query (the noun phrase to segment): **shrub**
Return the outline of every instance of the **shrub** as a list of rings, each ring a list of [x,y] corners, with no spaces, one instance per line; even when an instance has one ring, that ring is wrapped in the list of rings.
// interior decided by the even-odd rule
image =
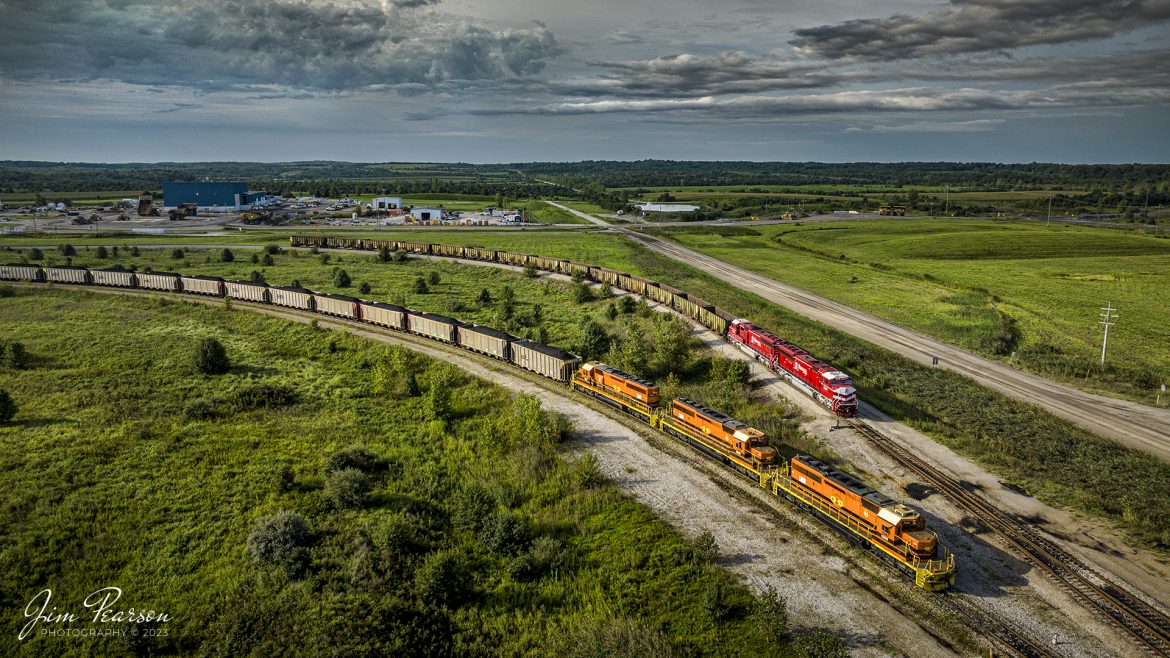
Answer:
[[[619,312],[616,304],[610,304],[606,306],[605,316],[611,322],[617,319]]]
[[[817,630],[810,634],[800,635],[795,641],[795,654],[801,658],[847,658],[848,651],[844,641],[840,638],[824,630]]]
[[[171,258],[177,260],[182,260],[185,256],[184,251],[180,248],[174,248],[171,253]]]
[[[752,626],[762,639],[769,644],[780,644],[786,639],[789,633],[789,617],[785,601],[779,595],[772,586],[768,586],[754,606],[751,615]]]
[[[417,593],[425,600],[436,603],[457,604],[467,597],[469,576],[467,565],[462,555],[451,549],[430,553],[416,572],[414,582]]]
[[[591,620],[577,626],[552,642],[547,653],[565,658],[610,658],[614,656],[636,656],[640,658],[672,658],[688,654],[677,651],[671,644],[666,634],[634,620],[621,619],[617,620]]]
[[[446,368],[441,367],[433,369],[430,375],[429,387],[427,399],[427,409],[428,417],[432,420],[447,420],[451,412],[450,396],[454,378]]]
[[[413,284],[412,291],[417,294],[426,294],[430,291],[426,282],[421,276],[415,279]]]
[[[76,249],[72,245],[68,244],[64,244],[59,246],[59,251],[63,256],[70,257],[76,255]]]
[[[703,531],[694,541],[692,547],[692,555],[695,562],[701,564],[708,564],[713,563],[719,558],[719,550],[718,545],[713,535],[710,531]]]
[[[480,542],[491,551],[498,554],[515,556],[523,552],[528,547],[530,539],[529,529],[523,520],[509,512],[498,512],[487,519],[479,533]]]
[[[430,271],[427,278],[429,285],[439,285],[441,281],[441,275],[436,271]]]
[[[202,398],[198,398],[188,402],[183,409],[183,416],[191,420],[210,420],[218,417],[219,415],[216,405],[210,401]]]
[[[44,259],[44,255],[41,249],[37,248],[32,248],[30,251],[28,256],[29,260],[39,261]]]
[[[326,253],[320,253],[319,260],[322,265],[327,265],[330,261],[330,254]]]
[[[524,276],[528,278],[536,278],[537,274],[536,268],[534,264],[529,262],[525,264],[523,270]]]
[[[205,375],[215,375],[227,373],[230,368],[230,361],[222,344],[214,338],[207,337],[199,340],[193,360],[193,364],[196,371]]]
[[[277,245],[273,244],[268,244],[263,249],[264,253],[271,255],[276,255],[281,253],[281,247]]]
[[[109,257],[109,253],[105,246],[98,246],[95,253],[96,257],[100,259],[105,259]]]
[[[363,473],[372,474],[385,470],[386,463],[375,453],[362,445],[355,445],[343,449],[330,456],[326,463],[324,475],[328,476],[335,472],[348,469],[355,469]]]
[[[14,369],[22,369],[28,366],[31,360],[29,354],[22,343],[15,341],[0,341],[0,362],[6,367]]]
[[[586,452],[582,458],[576,463],[573,469],[573,478],[577,485],[583,488],[591,488],[599,485],[604,482],[604,475],[602,474],[598,460],[592,452]]]
[[[360,509],[363,505],[368,494],[372,487],[369,477],[360,470],[353,468],[346,468],[332,472],[327,478],[324,491],[326,497],[336,509]]]
[[[0,298],[9,298],[14,297],[18,294],[16,288],[10,285],[4,285],[0,287]]]
[[[486,521],[497,506],[496,500],[484,486],[476,481],[464,486],[453,499],[452,506],[451,518],[456,527],[467,529],[476,532],[480,531]]]
[[[379,250],[377,257],[377,261],[382,263],[386,263],[390,262],[391,257],[389,249],[384,246]]]
[[[253,264],[259,264],[260,260],[259,255],[255,253],[254,253],[250,255],[250,259]]]
[[[637,301],[633,295],[624,295],[619,302],[620,311],[624,314],[631,314],[637,309]]]
[[[723,589],[722,582],[717,579],[713,579],[708,582],[704,595],[702,603],[704,611],[712,623],[717,625],[722,621],[727,611],[723,601]]]
[[[571,274],[571,278],[574,283],[581,283],[585,281],[586,277],[586,272],[580,270],[576,270]]]
[[[0,422],[8,422],[14,417],[18,410],[18,408],[15,402],[7,391],[0,389]]]
[[[275,262],[271,254],[265,253],[260,261],[262,266],[273,266]]]
[[[132,246],[130,250],[131,256],[136,257],[140,256],[140,251],[139,246],[136,245]]]
[[[308,559],[307,549],[311,542],[312,536],[310,527],[304,518],[294,512],[285,510],[258,519],[247,539],[247,550],[254,560],[261,565],[280,567],[291,575],[297,574],[307,565]]]
[[[611,340],[609,336],[599,324],[592,320],[587,320],[583,327],[583,337],[579,352],[585,360],[599,359],[609,351]]]
[[[364,294],[369,294],[372,289],[368,282],[363,281],[359,287],[359,293]]]
[[[266,282],[263,273],[257,270],[253,270],[249,275],[249,281],[262,284]]]
[[[574,302],[581,304],[589,301],[593,299],[592,291],[589,285],[582,281],[573,285],[572,290],[572,295]]]
[[[274,408],[295,403],[297,398],[295,391],[285,386],[267,383],[259,383],[244,386],[238,389],[233,396],[233,406],[239,411],[247,411],[264,408]]]
[[[221,250],[220,257],[220,262],[233,262],[236,258],[229,248],[225,248]],[[136,253],[137,247],[135,247],[135,252],[133,255],[137,256],[139,254]]]
[[[608,299],[613,296],[613,292],[611,287],[608,283],[604,283],[600,286],[598,294],[598,298],[603,299]]]

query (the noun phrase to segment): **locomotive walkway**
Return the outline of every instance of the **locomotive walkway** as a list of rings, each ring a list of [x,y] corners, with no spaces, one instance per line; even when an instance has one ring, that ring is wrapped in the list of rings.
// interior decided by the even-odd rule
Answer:
[[[655,252],[700,269],[723,281],[809,318],[863,339],[923,364],[931,364],[934,357],[939,358],[939,366],[962,374],[988,387],[1016,398],[1030,402],[1090,431],[1170,461],[1170,411],[1085,392],[977,355],[801,289],[782,283],[666,240],[608,224],[597,218],[556,203],[557,207],[600,225],[607,225]]]

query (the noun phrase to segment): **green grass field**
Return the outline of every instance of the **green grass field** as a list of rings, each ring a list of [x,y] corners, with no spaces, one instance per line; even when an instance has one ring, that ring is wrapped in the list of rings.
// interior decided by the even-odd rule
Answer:
[[[861,222],[753,227],[749,229],[666,229],[661,233],[699,251],[869,312],[899,324],[997,358],[1008,359],[1015,350],[1014,364],[1094,390],[1154,403],[1158,385],[1170,381],[1170,241],[1128,233],[1079,227],[952,220],[886,220]],[[1098,314],[1108,302],[1121,309],[1122,318],[1110,335],[1109,369],[1097,367],[1101,337]]]
[[[226,308],[180,301],[71,291],[22,289],[0,304],[2,337],[20,339],[34,358],[24,370],[0,369],[0,388],[10,391],[21,408],[13,422],[0,425],[0,487],[7,493],[0,514],[0,597],[9,611],[21,610],[38,591],[51,587],[56,605],[76,610],[87,594],[105,586],[123,588],[121,605],[166,612],[173,620],[124,638],[17,638],[16,629],[0,638],[0,653],[33,656],[82,655],[599,655],[634,652],[657,656],[796,655],[763,637],[753,598],[729,573],[705,562],[677,533],[609,484],[596,481],[588,464],[561,455],[562,428],[529,399],[459,374],[448,365],[362,339]],[[277,567],[255,562],[246,545],[258,519],[282,510],[298,513],[310,527],[306,548]],[[200,375],[191,367],[192,340],[210,336],[224,342],[233,367],[224,375]],[[346,497],[328,466],[356,445],[368,449],[376,461],[353,460],[368,494]],[[163,628],[166,637],[145,637],[152,628]],[[404,383],[405,373],[415,373],[417,387]]]

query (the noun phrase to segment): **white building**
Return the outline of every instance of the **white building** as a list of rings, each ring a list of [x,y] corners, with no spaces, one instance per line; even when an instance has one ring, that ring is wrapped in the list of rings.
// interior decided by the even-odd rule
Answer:
[[[427,207],[416,207],[411,209],[411,215],[415,220],[422,221],[426,221],[439,220],[443,219],[443,212],[441,208]]]
[[[699,206],[684,204],[643,203],[636,205],[644,212],[692,212],[698,210]]]
[[[384,210],[401,209],[403,204],[401,197],[377,197],[372,199],[370,207],[375,210]]]

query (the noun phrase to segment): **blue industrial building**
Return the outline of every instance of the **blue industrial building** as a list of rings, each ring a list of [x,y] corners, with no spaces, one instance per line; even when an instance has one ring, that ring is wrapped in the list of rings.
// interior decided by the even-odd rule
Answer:
[[[163,182],[164,209],[172,209],[187,204],[195,204],[199,210],[249,210],[260,200],[249,193],[247,182]]]

